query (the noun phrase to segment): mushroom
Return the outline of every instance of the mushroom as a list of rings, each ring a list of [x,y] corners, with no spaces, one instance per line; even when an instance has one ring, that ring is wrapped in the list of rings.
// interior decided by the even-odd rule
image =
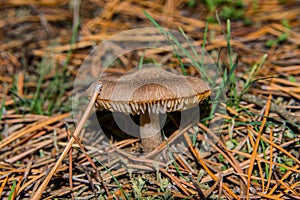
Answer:
[[[160,68],[154,67],[147,67],[134,72],[126,74],[118,78],[109,76],[101,78],[99,82],[102,84],[102,90],[96,101],[97,105],[113,112],[120,112],[133,115],[140,115],[140,135],[144,153],[145,152],[151,152],[162,142],[161,129],[159,121],[159,114],[168,112],[179,111],[191,108],[197,105],[209,96],[211,93],[210,89],[206,82],[198,78],[174,74]],[[91,91],[94,86],[92,85],[89,90]]]

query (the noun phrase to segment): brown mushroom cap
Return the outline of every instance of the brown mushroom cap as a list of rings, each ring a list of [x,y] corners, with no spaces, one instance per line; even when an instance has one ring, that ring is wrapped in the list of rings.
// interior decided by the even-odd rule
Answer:
[[[101,78],[100,82],[102,85],[102,90],[97,99],[97,104],[102,107],[113,112],[122,112],[128,114],[155,113],[163,113],[184,110],[195,106],[203,100],[207,98],[211,93],[210,89],[206,82],[198,78],[174,74],[160,68],[152,67],[147,67],[132,73],[126,74],[120,77],[105,77]],[[90,91],[95,85],[93,84],[88,91]]]

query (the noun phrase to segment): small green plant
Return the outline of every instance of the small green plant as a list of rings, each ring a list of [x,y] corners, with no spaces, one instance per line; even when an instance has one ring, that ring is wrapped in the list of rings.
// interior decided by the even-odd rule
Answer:
[[[245,14],[243,9],[236,9],[235,7],[225,6],[222,9],[220,15],[222,15],[220,16],[226,19],[234,19],[232,20],[242,19],[244,15]]]
[[[48,56],[44,56],[38,66],[37,73],[38,75],[37,80],[37,84],[35,89],[34,94],[32,99],[24,98],[19,97],[17,93],[17,89],[18,88],[14,87],[10,90],[13,95],[14,100],[14,104],[16,107],[21,104],[24,108],[29,108],[31,114],[32,113],[44,115],[50,115],[54,112],[61,110],[65,111],[65,112],[70,110],[70,108],[64,106],[63,101],[62,103],[62,98],[65,93],[66,88],[69,87],[67,83],[69,77],[65,76],[66,71],[62,71],[58,70],[59,68],[54,66],[54,61]],[[45,77],[53,71],[55,68],[55,73],[54,78],[50,80],[46,80]],[[30,92],[26,87],[24,92],[30,94]]]
[[[134,194],[134,197],[137,199],[142,199],[142,191],[144,188],[145,184],[145,180],[140,176],[138,176],[136,180],[135,178],[132,182],[132,186]]]
[[[14,78],[13,88],[9,91],[12,93],[15,108],[17,113],[20,111],[16,109],[20,107],[20,106],[24,108],[24,112],[28,110],[32,113],[44,115],[50,115],[56,112],[60,111],[67,112],[71,110],[71,103],[67,102],[64,102],[63,98],[65,94],[66,90],[72,86],[70,80],[71,75],[68,71],[67,68],[70,61],[78,30],[79,26],[79,20],[75,27],[74,27],[70,44],[71,48],[68,50],[65,62],[61,66],[55,63],[51,55],[45,55],[38,64],[36,74],[38,76],[32,75],[31,79],[35,79],[37,82],[36,86],[35,91],[25,87],[23,92],[26,94],[30,94],[34,93],[32,98],[20,97],[18,93],[17,94],[18,89]],[[55,73],[53,78],[46,78],[49,74],[54,72]],[[25,79],[29,78],[28,77],[30,75],[25,75]]]
[[[297,81],[295,77],[295,76],[290,75],[289,77],[288,75],[288,80],[293,83],[296,83]]]
[[[274,39],[268,40],[265,42],[265,46],[268,47],[272,47],[273,45],[277,45],[287,40],[288,36],[288,35],[287,33],[283,33],[276,38],[278,39]]]
[[[53,66],[52,63],[51,59],[49,59],[46,57],[44,57],[38,66],[38,72],[39,76],[37,84],[35,93],[32,102],[31,100],[30,108],[31,112],[39,114],[43,114],[44,112],[43,107],[43,103],[45,100],[42,94],[42,86],[44,78],[47,74],[49,74]]]
[[[126,194],[121,185],[110,169],[107,168],[100,160],[93,156],[94,155],[89,154],[90,157],[96,160],[96,162],[102,166],[105,170],[105,171],[111,175],[113,181],[117,184],[118,188],[124,196],[126,200],[129,200],[130,199],[127,193]],[[83,153],[80,149],[79,151]]]
[[[241,98],[243,94],[247,93],[247,92],[249,89],[251,85],[255,80],[255,77],[258,72],[261,68],[267,57],[267,54],[264,54],[258,62],[254,64],[249,73],[249,75],[247,79],[245,84],[244,85],[240,94],[240,98]]]
[[[225,159],[223,155],[221,153],[220,155],[219,153],[218,158],[221,163],[224,162]]]
[[[188,0],[187,5],[189,6],[187,7],[194,8],[196,6],[197,2],[197,0]]]
[[[158,192],[163,192],[162,200],[163,199],[169,199],[171,196],[171,189],[170,191],[169,187],[171,184],[167,178],[161,178],[160,176],[160,189],[159,187]]]
[[[280,4],[284,4],[288,1],[286,0],[278,0],[278,3]]]
[[[227,141],[226,140],[226,145],[228,149],[232,149],[236,147],[238,145],[238,141],[234,139],[232,139]]]
[[[41,114],[46,115],[50,115],[54,112],[61,110],[65,112],[69,111],[71,109],[67,105],[63,104],[62,99],[63,95],[64,95],[67,88],[71,84],[67,84],[69,77],[64,77],[65,71],[59,71],[57,66],[55,67],[52,60],[46,56],[42,60],[38,65],[37,73],[38,75],[37,80],[37,84],[34,93],[33,98],[31,99],[24,97],[21,98],[17,93],[17,88],[15,84],[10,91],[13,94],[14,104],[17,113],[20,112],[16,109],[21,105],[25,108],[29,108],[30,113]],[[54,78],[50,80],[45,80],[45,77],[56,67]],[[30,92],[26,87],[24,92],[30,94],[31,90]]]
[[[279,163],[280,162],[281,162],[287,166],[290,167],[292,167],[294,163],[293,161],[294,160],[290,158],[285,155],[281,158],[280,159]],[[288,169],[283,166],[282,165],[279,169],[282,174],[284,174],[287,170]]]
[[[217,20],[214,16],[214,14],[217,9],[220,10],[220,15],[223,19],[240,20],[242,19],[249,24],[249,19],[245,20],[245,11],[244,4],[242,0],[205,0],[205,3],[210,11],[211,14],[209,15],[207,19],[208,21],[213,23],[217,22]]]
[[[294,133],[291,129],[288,129],[284,132],[284,136],[290,139],[295,139],[297,136],[298,135]]]
[[[231,0],[205,0],[205,2],[207,5],[210,11],[216,11],[214,10],[218,8],[217,7],[223,4],[227,4],[227,3],[231,4],[235,1]]]
[[[287,31],[286,31],[282,33],[275,39],[271,39],[266,41],[265,44],[266,47],[271,47],[275,45],[277,45],[281,43],[286,41],[289,35]],[[288,20],[284,19],[285,20],[282,20],[281,24],[287,29],[288,29],[289,31],[290,27]]]
[[[224,74],[223,72],[224,79],[222,80],[226,80],[225,85],[225,87],[229,86],[231,92],[232,90],[233,92],[234,98],[235,100],[237,95],[236,84],[235,86],[236,80],[235,73],[234,73],[237,66],[237,62],[234,63],[233,60],[233,54],[231,44],[231,29],[230,20],[227,20],[227,35],[226,39],[228,52],[229,62],[229,71],[227,75],[226,68]]]

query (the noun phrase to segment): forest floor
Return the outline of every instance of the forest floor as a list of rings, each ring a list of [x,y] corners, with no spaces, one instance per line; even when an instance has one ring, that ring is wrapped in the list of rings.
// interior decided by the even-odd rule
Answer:
[[[190,0],[156,0],[152,1],[136,0],[113,0],[109,1],[91,0],[63,0],[23,1],[0,1],[0,139],[0,199],[195,199],[300,199],[300,1],[296,0],[235,0],[204,1]],[[92,130],[89,118],[78,137],[78,120],[70,113],[78,108],[86,112],[86,102],[75,106],[73,95],[80,90],[80,84],[74,85],[75,80],[85,80],[89,83],[100,75],[122,75],[143,63],[160,63],[179,73],[204,78],[199,62],[189,57],[193,52],[180,59],[173,46],[159,39],[162,49],[141,49],[139,45],[148,47],[158,41],[152,30],[159,30],[162,39],[167,30],[161,31],[160,27],[178,31],[183,39],[191,38],[181,45],[171,38],[177,48],[186,47],[191,44],[206,50],[204,62],[209,62],[207,74],[214,73],[218,77],[208,78],[213,95],[205,104],[204,115],[195,123],[179,127],[180,112],[168,115],[163,131],[166,136],[165,141],[151,153],[143,154],[141,143],[138,137],[123,136],[113,121],[112,113],[103,110],[97,111],[102,131]],[[105,41],[113,41],[112,45],[105,46]],[[217,93],[225,96],[219,102]],[[86,66],[89,72],[80,72]],[[133,29],[133,34],[124,32]],[[90,53],[97,45],[98,49]],[[118,58],[112,61],[114,54]],[[176,144],[171,143],[180,138]]]

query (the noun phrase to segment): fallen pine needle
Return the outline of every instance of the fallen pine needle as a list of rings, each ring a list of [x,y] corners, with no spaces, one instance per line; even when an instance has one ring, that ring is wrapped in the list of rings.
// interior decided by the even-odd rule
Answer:
[[[252,155],[250,159],[250,162],[248,171],[248,175],[247,182],[248,182],[247,187],[247,191],[246,196],[248,200],[250,195],[251,177],[255,161],[257,156],[257,152],[259,144],[263,130],[267,121],[267,117],[269,113],[271,102],[271,95],[269,95],[268,99],[264,116],[259,132],[256,139],[255,146],[253,147],[253,151]]]
[[[65,148],[61,155],[50,172],[45,179],[36,192],[32,198],[32,200],[39,200],[41,197],[44,190],[47,186],[52,177],[55,173],[62,161],[68,153],[73,144],[75,140],[75,139],[73,138],[78,136],[81,131],[81,130],[84,125],[85,121],[86,121],[98,95],[100,92],[102,85],[97,85],[95,89],[94,93],[79,123],[75,130],[75,131],[73,135],[75,136],[71,138],[68,144]]]

